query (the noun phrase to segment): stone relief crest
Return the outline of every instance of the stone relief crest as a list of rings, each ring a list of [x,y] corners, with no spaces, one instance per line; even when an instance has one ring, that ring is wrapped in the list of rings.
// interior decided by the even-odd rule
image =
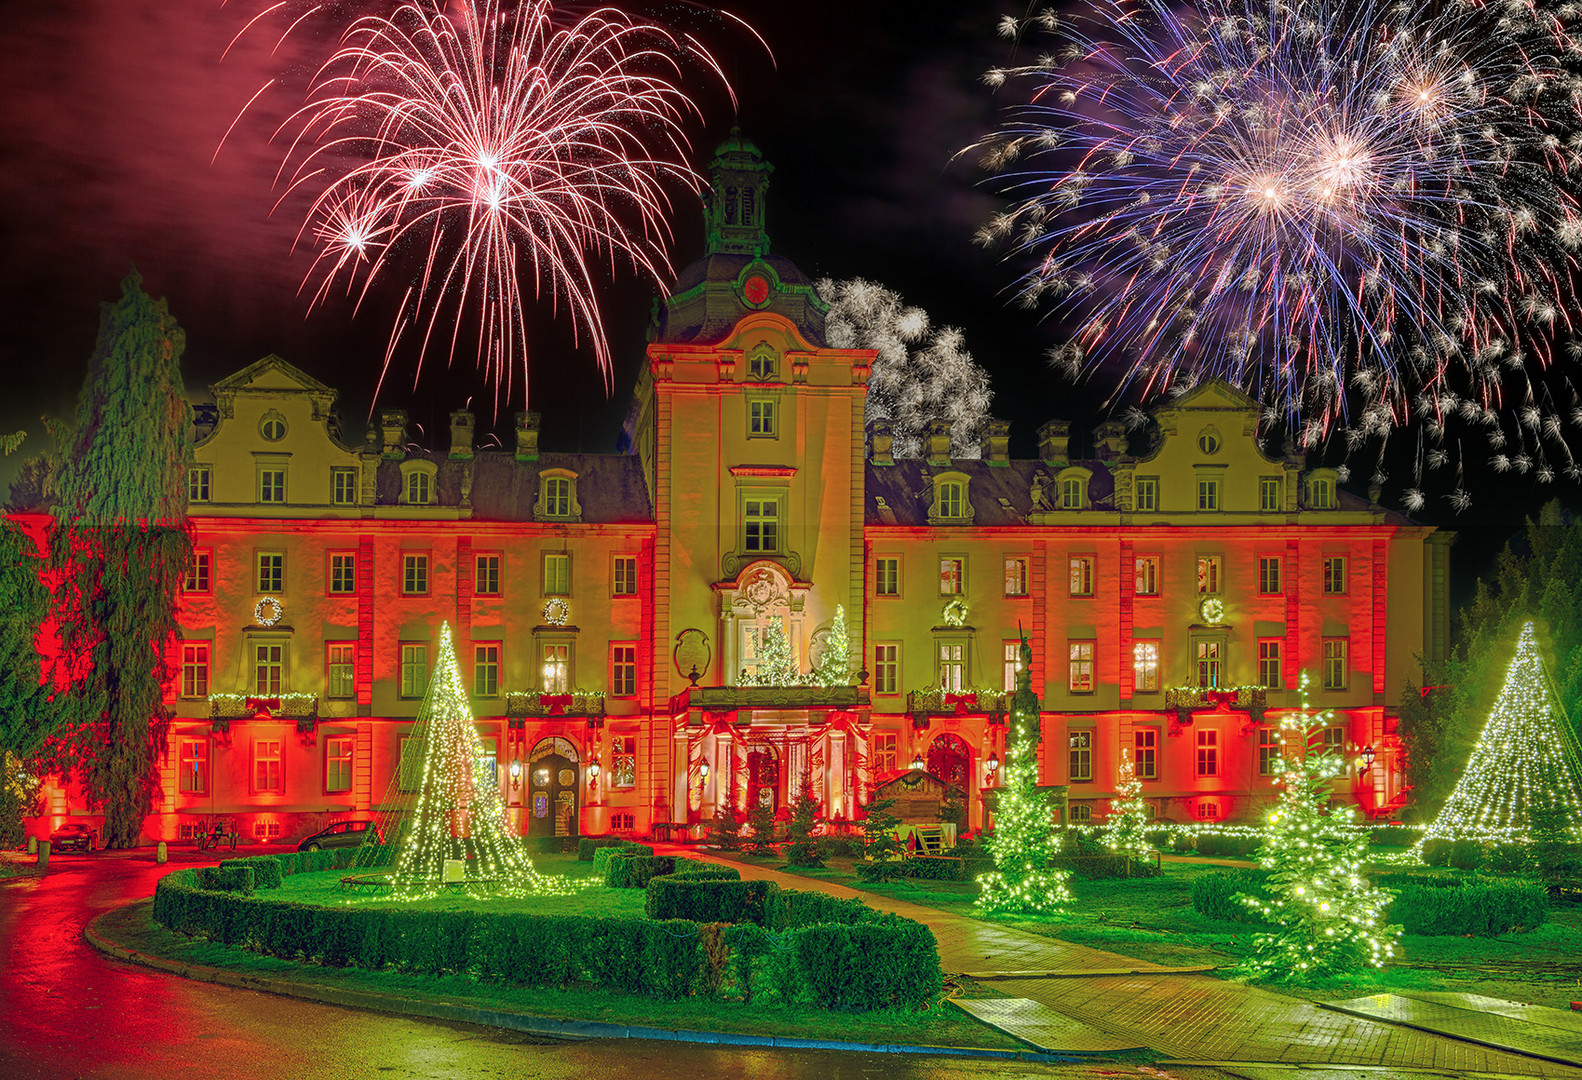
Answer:
[[[694,669],[704,676],[709,670],[712,655],[708,636],[701,629],[689,628],[678,633],[673,656],[677,672],[682,678],[688,678]]]

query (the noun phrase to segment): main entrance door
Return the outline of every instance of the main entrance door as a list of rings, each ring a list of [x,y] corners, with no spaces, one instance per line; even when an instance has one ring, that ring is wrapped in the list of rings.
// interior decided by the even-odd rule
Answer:
[[[749,748],[747,757],[748,773],[748,810],[764,804],[773,811],[779,809],[779,754],[772,746],[758,745]]]
[[[964,794],[967,790],[970,766],[970,751],[964,740],[953,734],[945,733],[935,738],[928,749],[927,768],[931,774],[955,787]]]
[[[532,837],[565,837],[578,835],[580,774],[578,750],[568,739],[553,737],[542,740],[534,746],[529,758],[529,795],[527,836]]]

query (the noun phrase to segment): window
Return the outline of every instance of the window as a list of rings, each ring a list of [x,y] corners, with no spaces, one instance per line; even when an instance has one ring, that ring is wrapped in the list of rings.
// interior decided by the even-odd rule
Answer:
[[[1277,556],[1260,556],[1258,560],[1258,592],[1263,595],[1272,595],[1281,593],[1282,589],[1281,572],[1281,558]]]
[[[1213,511],[1219,509],[1219,479],[1215,477],[1199,477],[1197,481],[1197,510],[1202,511]]]
[[[327,738],[325,746],[325,789],[327,793],[336,793],[349,792],[352,786],[353,738],[339,736]]]
[[[1135,593],[1139,596],[1157,596],[1159,592],[1159,579],[1160,557],[1155,555],[1137,556],[1134,563],[1135,577]]]
[[[253,768],[253,789],[255,793],[277,793],[283,791],[282,764],[282,741],[277,739],[258,739],[254,741]]]
[[[751,496],[744,500],[743,519],[744,529],[743,550],[749,552],[779,552],[780,527],[780,519],[778,498]]]
[[[756,399],[748,402],[748,438],[771,438],[777,435],[776,422],[776,402],[769,399]]]
[[[355,569],[355,553],[332,553],[329,557],[329,571],[328,594],[333,595],[350,595],[356,592]]]
[[[1094,660],[1096,643],[1092,641],[1069,641],[1068,646],[1069,676],[1067,684],[1071,693],[1091,693],[1094,689]]]
[[[1332,509],[1334,498],[1332,481],[1326,478],[1314,478],[1311,482],[1311,509]]]
[[[426,690],[428,674],[427,655],[427,644],[403,643],[400,648],[399,696],[403,698],[421,698]]]
[[[1019,641],[1005,641],[1003,645],[1003,672],[1002,689],[1007,692],[1014,692],[1017,688],[1018,675],[1021,669]]]
[[[1134,730],[1134,745],[1135,749],[1134,766],[1135,775],[1140,780],[1149,780],[1158,778],[1157,761],[1158,731],[1152,728],[1141,728]]]
[[[619,643],[611,645],[611,667],[610,694],[616,697],[634,697],[637,692],[637,648],[635,644],[627,643]]]
[[[611,785],[616,788],[632,788],[636,786],[636,769],[637,763],[636,736],[615,736],[611,741]]]
[[[569,644],[544,644],[542,654],[543,659],[541,692],[548,694],[565,694],[569,692]]]
[[[1140,512],[1157,512],[1158,505],[1159,477],[1150,476],[1148,477],[1137,477],[1135,483],[1135,511]]]
[[[207,794],[208,764],[207,744],[204,740],[189,739],[181,741],[179,790],[186,794]]]
[[[182,650],[181,696],[185,698],[207,698],[209,691],[210,644],[206,642],[183,642]]]
[[[1060,504],[1062,509],[1074,510],[1083,508],[1085,500],[1085,480],[1073,476],[1060,480]]]
[[[1346,571],[1346,558],[1342,556],[1330,556],[1323,559],[1323,594],[1332,596],[1345,594],[1347,590]]]
[[[617,596],[635,596],[637,592],[637,556],[618,555],[614,557],[612,575],[612,595]]]
[[[1268,727],[1260,727],[1258,731],[1258,776],[1269,777],[1276,775],[1280,765],[1281,751],[1278,728]]]
[[[936,517],[944,519],[962,519],[964,515],[964,485],[955,481],[948,481],[938,484],[938,501],[936,509]]]
[[[938,647],[939,663],[939,682],[943,690],[950,692],[961,692],[965,683],[964,666],[964,645],[959,643],[940,643]]]
[[[754,351],[748,358],[748,377],[755,380],[768,380],[774,378],[777,373],[777,358],[773,351],[765,347]]]
[[[1346,728],[1342,726],[1329,726],[1323,730],[1323,753],[1343,755],[1345,751],[1346,739]]]
[[[1069,747],[1069,781],[1074,782],[1092,781],[1092,731],[1070,732],[1068,739]]]
[[[873,763],[873,771],[876,776],[883,775],[896,769],[897,735],[893,733],[876,733],[872,735],[871,756]]]
[[[266,441],[277,442],[285,437],[287,429],[284,419],[278,412],[270,411],[261,420],[259,432]]]
[[[570,517],[572,512],[572,482],[568,477],[547,477],[544,483],[544,514],[548,517]]]
[[[212,553],[208,550],[194,550],[190,557],[186,576],[183,585],[184,591],[194,593],[207,593],[210,589],[210,572],[212,561]]]
[[[1222,570],[1222,557],[1217,555],[1199,555],[1196,560],[1197,590],[1200,595],[1211,595],[1221,592]]]
[[[1071,597],[1088,597],[1093,595],[1094,585],[1094,571],[1095,557],[1091,555],[1070,556],[1068,564],[1068,592]]]
[[[940,565],[939,591],[942,596],[960,596],[964,589],[964,560],[960,558],[941,558]]]
[[[211,468],[207,466],[196,466],[188,469],[188,497],[189,503],[208,503],[211,498]]]
[[[480,698],[493,698],[498,696],[501,648],[499,642],[487,642],[474,644],[474,663],[473,696]]]
[[[285,503],[285,486],[286,470],[279,466],[267,466],[259,468],[258,477],[259,503]]]
[[[571,554],[563,553],[547,553],[544,558],[544,571],[543,594],[547,596],[565,596],[570,594],[570,580]]]
[[[348,642],[327,643],[327,697],[331,699],[352,699],[355,695],[355,644]]]
[[[283,569],[284,565],[284,555],[279,553],[259,553],[257,557],[256,592],[270,594],[282,592],[284,585]]]
[[[358,480],[358,470],[351,468],[331,468],[331,500],[333,505],[342,506],[357,505],[359,501]]]
[[[875,596],[899,596],[899,567],[900,559],[896,557],[880,557],[875,560]]]
[[[282,692],[284,680],[284,664],[285,646],[281,644],[256,644],[254,648],[255,670],[255,694],[262,697],[278,697]]]
[[[1022,597],[1028,595],[1028,559],[1020,557],[1013,557],[1004,559],[1004,592],[1007,597]]]
[[[1074,804],[1069,807],[1070,819],[1073,824],[1088,823],[1092,821],[1092,807],[1087,804]]]
[[[1213,777],[1219,775],[1218,749],[1218,731],[1211,729],[1199,729],[1196,733],[1196,775],[1200,777]]]
[[[475,559],[474,576],[474,594],[485,596],[500,596],[500,573],[501,555],[494,553],[477,555]]]
[[[1217,452],[1221,444],[1219,433],[1214,428],[1208,428],[1199,433],[1197,444],[1199,451],[1206,455],[1211,455]]]
[[[875,651],[874,689],[876,693],[890,695],[898,693],[899,677],[899,646],[895,644],[876,644]]]
[[[1283,685],[1282,652],[1282,642],[1278,639],[1259,639],[1258,644],[1258,685],[1268,689],[1281,689]]]
[[[418,596],[427,595],[429,588],[429,563],[428,556],[424,554],[404,554],[403,561],[402,594],[409,596]]]
[[[1218,820],[1220,812],[1218,801],[1210,800],[1200,800],[1195,808],[1195,816],[1197,820],[1208,821]]]
[[[1156,641],[1136,641],[1133,646],[1134,692],[1143,693],[1158,692],[1160,683],[1160,643]]]
[[[1220,686],[1221,672],[1221,646],[1218,641],[1208,640],[1199,640],[1196,644],[1197,685],[1201,688],[1216,688]]]
[[[1348,668],[1347,659],[1348,639],[1343,637],[1323,638],[1323,688],[1327,690],[1343,690],[1347,688]]]
[[[428,505],[431,501],[433,477],[426,471],[418,470],[412,470],[406,474],[404,496],[404,501],[409,505]]]
[[[1265,476],[1259,478],[1259,507],[1261,511],[1277,512],[1284,509],[1284,478],[1279,476]]]

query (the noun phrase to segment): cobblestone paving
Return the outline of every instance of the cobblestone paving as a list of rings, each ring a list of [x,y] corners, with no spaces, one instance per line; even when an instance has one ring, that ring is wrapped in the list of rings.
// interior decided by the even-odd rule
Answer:
[[[1481,1044],[1582,1066],[1582,1031],[1570,1013],[1466,994],[1437,993],[1433,994],[1379,994],[1326,1004],[1327,1008],[1351,1015],[1380,1019],[1436,1033],[1445,1033]]]
[[[1430,1069],[1461,1073],[1494,1073],[1582,1080],[1582,1069],[1328,1010],[1314,1003],[1200,974],[1186,974],[1105,951],[1067,943],[818,880],[733,862],[744,878],[768,878],[788,888],[860,897],[874,907],[922,922],[934,931],[945,971],[1049,972],[1079,977],[995,981],[996,991],[1045,1004],[1064,1016],[1125,1039],[1134,1039],[1170,1057],[1194,1061],[1312,1063]],[[664,851],[716,861],[702,852],[665,846]]]

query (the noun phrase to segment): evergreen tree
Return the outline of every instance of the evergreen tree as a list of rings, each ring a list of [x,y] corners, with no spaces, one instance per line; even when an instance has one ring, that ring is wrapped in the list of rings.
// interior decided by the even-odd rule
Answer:
[[[756,672],[751,675],[750,685],[786,687],[798,685],[803,681],[796,669],[789,642],[780,619],[771,618],[759,636]]]
[[[1331,782],[1345,770],[1343,755],[1321,753],[1324,729],[1332,723],[1331,712],[1312,713],[1308,705],[1308,680],[1304,672],[1300,686],[1302,708],[1281,717],[1280,800],[1267,818],[1257,862],[1269,873],[1270,898],[1241,894],[1238,899],[1278,929],[1257,935],[1246,966],[1252,973],[1269,978],[1300,980],[1350,971],[1363,966],[1382,967],[1398,946],[1400,927],[1384,925],[1384,914],[1393,894],[1373,887],[1363,876],[1368,850],[1368,834],[1354,828],[1355,807],[1330,805]]]
[[[18,761],[6,773],[22,775],[22,761],[37,758],[59,719],[40,658],[38,637],[49,610],[50,593],[40,576],[45,564],[38,543],[13,520],[0,520],[0,755],[10,754]],[[20,444],[20,435],[3,441],[7,454]]]
[[[809,680],[814,685],[824,687],[847,686],[852,685],[852,647],[843,606],[837,605],[831,629],[826,639],[817,665]]]
[[[740,822],[734,808],[728,806],[717,808],[710,826],[710,840],[718,850],[735,852],[741,848]]]
[[[869,802],[862,820],[863,832],[863,854],[867,864],[858,868],[859,874],[864,880],[885,881],[899,877],[903,867],[904,846],[895,834],[902,821],[893,812],[894,798],[887,798]]]
[[[996,804],[993,835],[988,844],[996,869],[978,876],[981,893],[976,904],[983,912],[1056,912],[1070,902],[1069,871],[1051,869],[1048,863],[1057,850],[1048,803],[1038,788],[1036,749],[1039,738],[1038,700],[1031,688],[1031,647],[1023,636],[1003,782]]]
[[[776,854],[774,837],[775,823],[775,812],[771,802],[756,797],[749,813],[749,826],[751,834],[747,841],[746,848],[749,854],[771,855]]]
[[[1102,832],[1105,845],[1111,850],[1133,859],[1148,859],[1154,852],[1147,838],[1149,824],[1148,807],[1142,796],[1142,784],[1138,779],[1128,751],[1123,749],[1115,798],[1111,801],[1109,817]]]
[[[810,778],[804,773],[797,796],[792,803],[792,814],[786,830],[789,845],[785,852],[788,864],[797,867],[818,867],[824,865],[819,853],[817,841],[813,837],[819,804],[813,795]]]
[[[186,473],[191,454],[191,419],[179,370],[185,336],[163,302],[150,299],[134,271],[124,282],[121,300],[103,306],[98,337],[78,403],[73,429],[53,476],[56,503],[51,560],[62,576],[58,613],[63,646],[61,660],[71,691],[62,696],[69,726],[52,748],[54,765],[80,781],[93,807],[103,808],[105,845],[122,848],[136,845],[157,788],[156,763],[165,750],[169,712],[162,703],[162,689],[171,677],[166,648],[177,632],[176,597],[192,551],[186,527]]]

